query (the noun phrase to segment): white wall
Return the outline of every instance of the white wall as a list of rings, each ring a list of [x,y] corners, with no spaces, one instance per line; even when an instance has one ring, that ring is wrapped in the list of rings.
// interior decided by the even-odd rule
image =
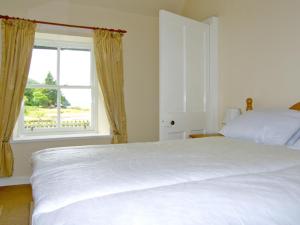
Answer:
[[[300,18],[299,10],[300,8],[300,0],[188,0],[185,7],[184,15],[198,20],[202,20],[211,16],[218,16],[220,21],[219,28],[219,44],[220,96],[220,120],[223,116],[223,112],[226,107],[238,107],[245,108],[244,103],[246,97],[254,97],[255,108],[268,107],[281,107],[286,108],[294,103],[300,101],[300,28],[299,24]]]
[[[121,28],[128,31],[124,38],[124,42],[125,100],[127,114],[129,141],[134,142],[149,141],[158,140],[158,18],[154,17],[122,12],[83,4],[75,4],[68,1],[40,1],[30,0],[26,1],[18,0],[0,0],[0,14],[14,16],[64,23],[104,27]],[[76,139],[61,141],[39,141],[24,143],[15,143],[12,145],[15,158],[15,167],[14,176],[27,176],[31,175],[30,157],[33,152],[41,149],[60,146],[81,145],[109,143],[109,139],[89,138],[87,139]]]

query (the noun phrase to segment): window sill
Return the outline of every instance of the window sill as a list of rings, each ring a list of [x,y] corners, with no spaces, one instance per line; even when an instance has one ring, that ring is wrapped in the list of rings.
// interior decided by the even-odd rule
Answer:
[[[35,136],[30,136],[14,138],[10,143],[12,144],[25,143],[36,142],[55,141],[59,141],[77,139],[92,139],[90,138],[111,139],[112,137],[112,135],[106,134],[108,135],[104,135],[96,133],[89,133],[87,134],[73,134],[59,135],[55,135]]]

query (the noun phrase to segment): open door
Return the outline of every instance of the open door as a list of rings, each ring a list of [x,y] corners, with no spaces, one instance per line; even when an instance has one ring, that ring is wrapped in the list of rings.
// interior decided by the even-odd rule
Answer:
[[[196,21],[162,10],[160,13],[160,140],[177,139],[183,139],[192,133],[206,133],[208,129],[209,111],[208,106],[209,90],[210,50],[209,35],[210,27],[208,24]]]

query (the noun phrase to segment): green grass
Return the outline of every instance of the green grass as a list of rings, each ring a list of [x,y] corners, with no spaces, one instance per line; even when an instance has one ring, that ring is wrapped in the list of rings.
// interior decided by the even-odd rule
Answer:
[[[56,120],[57,114],[57,109],[55,108],[43,108],[35,106],[25,106],[25,110],[24,113],[25,117],[25,121],[28,120]],[[71,117],[69,118],[75,117],[75,118],[79,116],[89,115],[89,113],[90,109],[84,108],[74,107],[70,108],[62,108],[61,111],[61,115],[64,117]]]

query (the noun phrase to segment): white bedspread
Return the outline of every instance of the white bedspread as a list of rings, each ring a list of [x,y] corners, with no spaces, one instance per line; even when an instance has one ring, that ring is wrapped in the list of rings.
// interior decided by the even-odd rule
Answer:
[[[34,172],[31,179],[35,203],[35,208],[33,218],[34,225],[129,225],[203,225],[212,224],[233,225],[237,224],[262,225],[268,224],[288,225],[299,224],[300,218],[300,152],[292,151],[284,147],[276,147],[260,145],[245,141],[239,141],[226,138],[208,138],[204,139],[192,139],[184,141],[175,141],[155,143],[64,148],[40,151],[33,156]]]

